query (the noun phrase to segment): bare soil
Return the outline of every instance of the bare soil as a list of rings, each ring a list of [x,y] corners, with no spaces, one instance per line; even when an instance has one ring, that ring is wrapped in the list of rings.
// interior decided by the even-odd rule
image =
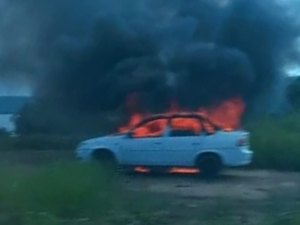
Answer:
[[[227,170],[218,178],[210,181],[202,179],[196,176],[169,175],[163,176],[157,176],[141,175],[127,176],[123,178],[125,187],[136,192],[142,192],[153,193],[156,198],[162,199],[169,195],[168,201],[171,206],[168,208],[179,221],[182,220],[186,224],[199,224],[192,221],[196,218],[200,221],[216,220],[217,222],[211,224],[241,224],[245,225],[274,224],[271,222],[265,223],[265,221],[284,221],[285,218],[298,212],[300,199],[300,173],[259,170]]]
[[[229,198],[241,200],[265,200],[277,196],[282,195],[297,199],[300,198],[300,173],[290,172],[282,172],[262,170],[227,170],[219,177],[212,180],[206,180],[202,179],[197,176],[169,175],[163,176],[137,175],[129,176],[124,179],[125,186],[132,190],[140,190],[158,193],[166,193],[184,197],[197,198]]]

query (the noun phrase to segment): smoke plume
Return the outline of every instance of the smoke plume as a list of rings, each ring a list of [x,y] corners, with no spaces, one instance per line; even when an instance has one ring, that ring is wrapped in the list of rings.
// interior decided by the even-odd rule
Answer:
[[[260,99],[269,100],[282,73],[282,66],[295,56],[295,41],[299,34],[298,24],[291,6],[275,0],[198,0],[194,1],[176,0],[169,1],[149,0],[112,1],[104,0],[47,0],[43,1],[27,0],[3,0],[0,5],[0,76],[13,78],[24,77],[35,82],[35,96],[47,98],[59,105],[75,110],[89,112],[114,110],[124,106],[127,97],[135,92],[141,107],[151,110],[161,110],[169,106],[170,101],[176,100],[183,107],[192,108],[217,102],[233,96],[239,96],[245,99],[251,107]]]

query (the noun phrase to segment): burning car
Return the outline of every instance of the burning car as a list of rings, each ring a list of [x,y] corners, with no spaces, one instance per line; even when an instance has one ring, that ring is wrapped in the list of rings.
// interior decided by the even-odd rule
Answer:
[[[83,160],[90,160],[94,159],[98,160],[102,163],[109,161],[113,161],[125,168],[142,172],[149,172],[157,169],[166,171],[170,173],[199,172],[206,176],[214,176],[218,174],[223,167],[234,167],[247,165],[251,162],[253,153],[250,149],[249,142],[249,133],[240,129],[234,130],[225,129],[216,124],[207,117],[199,113],[165,113],[167,114],[155,115],[144,119],[129,129],[116,134],[92,139],[84,141],[79,145],[76,151],[77,157]]]

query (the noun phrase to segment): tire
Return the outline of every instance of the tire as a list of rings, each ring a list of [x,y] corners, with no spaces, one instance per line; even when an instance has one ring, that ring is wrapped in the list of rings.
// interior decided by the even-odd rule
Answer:
[[[219,156],[215,154],[205,154],[201,156],[200,156],[197,161],[197,167],[199,168],[200,172],[200,176],[204,177],[205,178],[213,178],[217,177],[220,172],[222,168],[222,162]]]
[[[118,164],[116,159],[114,155],[114,154],[107,150],[96,150],[93,154],[93,160],[99,164],[100,164],[100,166],[106,169],[112,170],[115,171],[118,169]]]

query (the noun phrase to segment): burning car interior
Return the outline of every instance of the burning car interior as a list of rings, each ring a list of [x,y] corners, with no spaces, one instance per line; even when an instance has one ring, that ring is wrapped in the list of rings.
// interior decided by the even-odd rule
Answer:
[[[150,119],[150,121],[143,121],[143,114],[136,113],[131,116],[128,125],[119,128],[119,132],[124,132],[133,128],[132,132],[132,136],[136,138],[147,137],[161,136],[168,124],[170,127],[172,135],[199,135],[203,131],[207,134],[212,134],[219,129],[226,131],[238,130],[240,126],[240,121],[243,114],[245,106],[242,100],[238,98],[225,101],[219,105],[212,108],[202,108],[195,112],[187,112],[179,110],[171,110],[160,117],[158,116]],[[141,120],[143,124],[140,124]]]
[[[203,132],[207,134],[213,134],[213,125],[206,121],[200,121],[200,118],[197,119],[195,115],[191,114],[192,115],[187,115],[183,117],[177,116],[162,118],[151,119],[151,120],[138,125],[130,131],[131,136],[134,138],[157,137],[163,136],[166,128],[170,128],[169,129],[170,136],[196,136]]]

